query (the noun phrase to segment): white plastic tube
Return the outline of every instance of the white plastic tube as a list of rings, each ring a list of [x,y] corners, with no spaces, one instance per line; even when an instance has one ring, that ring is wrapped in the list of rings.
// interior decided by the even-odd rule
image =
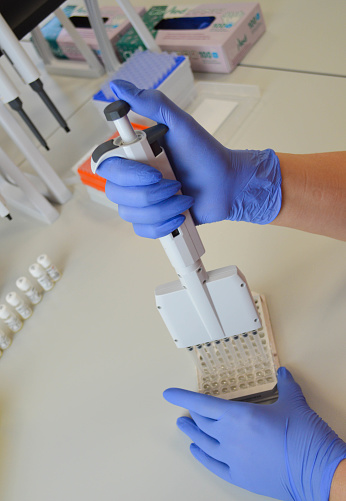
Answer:
[[[2,350],[4,350],[8,348],[11,345],[12,341],[12,337],[0,329],[0,358],[2,354]]]
[[[52,279],[50,278],[48,274],[38,263],[33,263],[29,268],[29,272],[37,281],[45,291],[49,291],[54,287],[54,283]]]
[[[38,304],[42,299],[42,293],[34,286],[30,280],[28,280],[25,276],[21,276],[23,277],[20,277],[16,280],[16,284],[19,290],[23,292],[28,298],[32,304]]]
[[[41,254],[37,259],[37,263],[42,266],[49,276],[53,281],[53,282],[57,282],[61,277],[61,273],[51,261],[49,257],[45,254]]]
[[[6,300],[10,306],[12,306],[19,314],[23,319],[27,319],[28,318],[32,315],[33,311],[31,307],[27,304],[25,302],[16,292],[11,292],[6,295]]]
[[[12,332],[17,332],[22,328],[23,324],[22,320],[14,313],[13,313],[8,309],[6,305],[2,304],[0,306],[0,317]]]

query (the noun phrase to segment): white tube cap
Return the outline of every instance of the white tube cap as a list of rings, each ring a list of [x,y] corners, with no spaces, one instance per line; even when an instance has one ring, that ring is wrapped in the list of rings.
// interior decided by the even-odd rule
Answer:
[[[44,271],[42,267],[38,264],[34,263],[29,267],[29,271],[32,276],[36,278],[37,278],[43,275],[44,273]]]
[[[17,293],[15,292],[11,292],[6,295],[6,300],[11,306],[15,307],[19,305],[20,303],[20,299]]]
[[[45,268],[49,267],[51,265],[51,261],[46,254],[42,254],[37,258],[37,262],[42,266]]]
[[[0,306],[0,318],[5,320],[6,319],[10,316],[10,312],[6,305],[2,304]]]
[[[18,278],[16,282],[16,286],[19,287],[17,288],[24,292],[31,288],[32,286],[32,284],[27,277],[23,276],[23,277]]]

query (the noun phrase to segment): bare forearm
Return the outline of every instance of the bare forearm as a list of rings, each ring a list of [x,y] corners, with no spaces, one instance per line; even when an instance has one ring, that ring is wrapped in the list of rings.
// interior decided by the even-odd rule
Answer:
[[[300,155],[281,153],[277,153],[280,163],[282,175],[282,209],[272,224],[294,228],[335,238],[346,241],[346,152],[332,152],[324,153]]]
[[[329,501],[346,501],[346,460],[341,461],[334,474],[331,486]]]

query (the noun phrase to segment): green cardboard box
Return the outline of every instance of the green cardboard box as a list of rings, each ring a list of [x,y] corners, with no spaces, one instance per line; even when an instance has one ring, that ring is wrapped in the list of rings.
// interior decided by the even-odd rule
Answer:
[[[125,35],[120,38],[116,44],[117,52],[120,58],[124,61],[130,57],[138,48],[142,48],[144,50],[146,48],[139,36],[134,28],[130,28]],[[154,29],[154,26],[163,18],[166,13],[167,9],[171,9],[173,7],[163,6],[153,6],[142,16],[142,20],[149,30],[154,38],[155,38],[157,34],[157,30]]]

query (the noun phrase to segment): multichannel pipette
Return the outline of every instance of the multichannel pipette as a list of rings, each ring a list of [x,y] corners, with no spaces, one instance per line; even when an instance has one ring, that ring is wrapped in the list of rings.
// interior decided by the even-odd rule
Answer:
[[[245,278],[235,265],[207,273],[200,258],[205,251],[189,211],[185,215],[185,222],[172,233],[160,239],[170,261],[180,278],[180,282],[161,286],[156,291],[156,304],[177,346],[184,347],[206,343],[252,330],[260,326],[260,320],[250,291]],[[174,174],[164,151],[157,142],[168,130],[167,126],[159,124],[143,131],[134,131],[127,115],[130,109],[129,105],[123,101],[117,101],[107,106],[104,112],[108,121],[114,121],[120,136],[114,140],[110,140],[97,148],[92,155],[92,171],[96,172],[97,166],[105,159],[115,155],[149,164],[161,171],[165,178],[175,179]]]
[[[261,323],[260,306],[256,304],[244,276],[235,265],[207,272],[201,260],[205,251],[189,211],[185,211],[185,223],[170,234],[160,239],[168,258],[178,274],[179,280],[157,287],[155,293],[157,307],[176,345],[187,348],[194,356],[196,365],[201,377],[200,386],[203,392],[210,387],[211,393],[229,397],[231,391],[249,389],[251,385],[239,380],[240,374],[242,378],[254,379],[256,367],[262,369],[266,366],[271,373],[271,381],[267,381],[266,390],[272,390],[276,383],[274,364],[271,356],[269,342],[265,345],[266,353],[258,337],[256,333],[263,330]],[[92,155],[91,168],[94,174],[101,162],[108,158],[116,156],[133,160],[148,164],[158,169],[166,179],[176,179],[166,155],[158,143],[168,129],[165,125],[159,124],[143,131],[134,130],[127,116],[131,108],[126,102],[119,100],[107,106],[104,111],[107,121],[113,121],[119,133],[119,137],[112,139],[97,147]],[[257,352],[264,359],[257,361]]]
[[[22,102],[19,97],[19,93],[12,81],[5,72],[0,65],[0,98],[3,102],[8,104],[15,111],[16,111],[42,145],[48,150],[50,150],[46,142],[36,127],[28,116],[24,111]]]
[[[0,13],[0,48],[24,82],[30,86],[40,97],[63,129],[67,132],[70,130],[66,122],[49,97],[45,92],[38,70],[25,51],[7,23]]]

